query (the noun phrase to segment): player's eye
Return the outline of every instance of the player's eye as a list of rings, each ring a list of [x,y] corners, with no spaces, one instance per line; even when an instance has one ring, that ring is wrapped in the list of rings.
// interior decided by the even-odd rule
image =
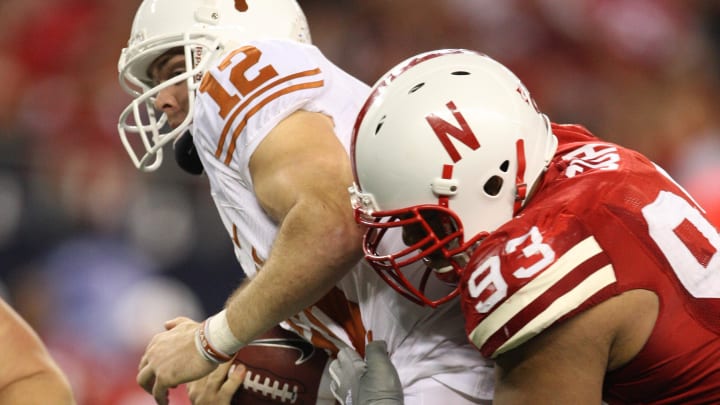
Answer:
[[[169,79],[180,75],[185,73],[187,69],[183,68],[177,68],[179,69],[174,69],[170,74],[168,78]]]

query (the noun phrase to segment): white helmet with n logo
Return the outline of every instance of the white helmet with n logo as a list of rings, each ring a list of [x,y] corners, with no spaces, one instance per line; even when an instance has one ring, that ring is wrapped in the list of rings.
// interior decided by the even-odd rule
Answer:
[[[118,128],[121,139],[135,165],[142,170],[151,171],[160,166],[162,159],[162,147],[186,131],[192,121],[194,94],[200,83],[199,79],[218,56],[248,40],[268,38],[287,39],[305,43],[311,43],[309,28],[304,14],[295,0],[144,0],[136,12],[127,47],[123,49],[118,64],[120,84],[135,99],[120,115]],[[175,128],[167,129],[165,116],[155,117],[153,101],[161,89],[182,82],[187,81],[189,97],[188,115],[183,123]],[[152,83],[148,73],[148,68],[154,60],[168,51],[174,51],[185,55],[186,72],[160,84]],[[130,140],[133,135],[139,138],[136,144]]]
[[[440,271],[458,274],[462,269],[461,256],[480,239],[512,218],[520,210],[530,188],[550,161],[557,147],[557,140],[552,133],[547,117],[539,111],[522,82],[503,65],[483,54],[462,49],[447,49],[420,54],[399,64],[378,81],[357,120],[351,148],[356,184],[350,189],[357,220],[369,226],[364,245],[366,257],[386,280],[408,298],[424,304],[435,305],[448,299],[431,299],[423,295],[422,287],[412,286],[400,271],[401,267],[427,257],[444,256],[452,265]],[[425,237],[402,251],[385,251],[380,241],[387,235],[398,232],[403,227],[420,229]]]

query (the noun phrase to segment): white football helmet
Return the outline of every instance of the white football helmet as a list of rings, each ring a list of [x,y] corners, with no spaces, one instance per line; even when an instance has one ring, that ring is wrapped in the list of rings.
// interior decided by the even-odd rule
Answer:
[[[132,26],[128,46],[122,50],[118,65],[120,84],[134,99],[120,115],[118,126],[120,137],[134,164],[141,170],[150,171],[157,169],[162,162],[162,147],[187,130],[192,121],[195,91],[210,63],[226,51],[248,40],[267,38],[289,39],[305,43],[311,43],[310,34],[306,19],[300,7],[295,0],[144,0],[137,11]],[[171,129],[167,128],[165,114],[157,118],[153,103],[159,90],[186,80],[189,94],[188,115],[179,127]],[[148,74],[148,68],[155,59],[173,48],[184,48],[186,72],[158,85],[154,84]],[[128,135],[138,135],[143,146],[132,145]]]
[[[450,295],[436,299],[424,296],[424,285],[413,285],[401,269],[417,261],[435,262],[440,257],[444,267],[432,269],[441,279],[456,282],[467,260],[469,252],[480,240],[516,215],[524,203],[530,189],[550,162],[557,148],[557,138],[552,134],[549,119],[538,110],[524,85],[509,69],[486,55],[462,49],[446,49],[420,54],[401,63],[384,75],[375,85],[356,122],[351,147],[355,184],[349,189],[357,221],[369,227],[364,240],[365,255],[379,274],[400,293],[417,303],[435,306],[457,295],[458,287]],[[400,251],[385,251],[380,243],[386,235],[395,234],[399,238],[404,226],[407,247]],[[414,240],[407,237],[408,230],[412,228],[421,235]]]

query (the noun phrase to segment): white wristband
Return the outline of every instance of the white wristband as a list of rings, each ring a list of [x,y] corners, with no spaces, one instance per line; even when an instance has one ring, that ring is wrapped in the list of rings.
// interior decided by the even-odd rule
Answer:
[[[213,347],[223,353],[226,353],[232,356],[245,345],[236,338],[229,326],[225,308],[222,311],[211,317],[207,321],[207,338]]]
[[[196,331],[195,336],[195,342],[196,348],[203,358],[212,363],[219,364],[229,360],[226,355],[219,353],[212,349],[212,348],[207,341],[204,331],[205,323],[203,322]]]

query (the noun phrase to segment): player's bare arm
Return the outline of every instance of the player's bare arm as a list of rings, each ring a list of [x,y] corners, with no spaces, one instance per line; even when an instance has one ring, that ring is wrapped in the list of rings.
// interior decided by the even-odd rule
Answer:
[[[654,293],[644,290],[632,290],[610,299],[569,320],[544,331],[519,347],[502,354],[496,358],[496,387],[494,403],[501,404],[531,403],[536,404],[601,404],[604,374],[629,362],[641,349],[652,331],[658,312],[658,301]],[[626,309],[633,308],[633,312]]]
[[[233,296],[227,306],[227,317],[233,333],[239,341],[247,342],[266,330],[314,303],[342,278],[351,265],[361,258],[362,229],[355,223],[347,199],[347,188],[352,178],[348,156],[334,134],[332,121],[322,114],[299,111],[288,117],[275,128],[254,152],[250,165],[255,191],[263,208],[279,225],[278,233],[269,257],[256,277]]]
[[[4,301],[0,300],[0,342],[2,342],[2,361],[0,361],[0,404],[26,404],[30,405],[53,404],[75,404],[69,383],[49,354],[43,343],[26,322]]]

